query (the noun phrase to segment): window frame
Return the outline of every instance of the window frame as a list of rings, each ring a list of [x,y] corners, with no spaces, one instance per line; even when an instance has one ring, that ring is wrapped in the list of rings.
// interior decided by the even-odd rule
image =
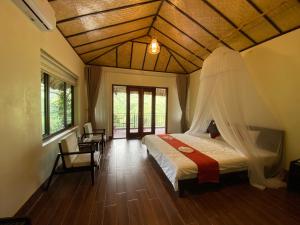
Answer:
[[[74,87],[71,83],[67,83],[63,80],[59,78],[54,76],[55,78],[60,80],[60,81],[64,82],[64,127],[61,129],[53,133],[50,133],[50,93],[49,82],[51,75],[43,71],[42,75],[44,79],[44,99],[42,99],[41,98],[41,102],[44,100],[44,118],[45,130],[42,131],[42,136],[43,140],[46,140],[53,137],[54,136],[65,131],[70,128],[74,127]],[[68,84],[71,88],[71,123],[67,125],[67,107],[66,94],[67,86]]]

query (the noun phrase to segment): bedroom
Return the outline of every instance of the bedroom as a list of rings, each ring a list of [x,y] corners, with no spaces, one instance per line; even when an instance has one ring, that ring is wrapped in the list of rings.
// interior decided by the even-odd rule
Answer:
[[[277,127],[284,132],[281,175],[287,177],[286,172],[290,170],[290,162],[300,158],[298,145],[300,124],[299,117],[300,111],[298,89],[300,82],[300,2],[291,0],[263,1],[246,0],[232,1],[181,1],[177,0],[87,1],[52,0],[48,2],[55,13],[56,24],[51,31],[43,31],[18,8],[18,1],[4,0],[0,3],[1,42],[0,79],[1,120],[0,195],[0,217],[29,217],[33,224],[219,224],[300,224],[299,213],[300,198],[298,191],[290,191],[285,188],[259,190],[248,183],[247,173],[228,179],[218,187],[198,184],[185,191],[183,197],[178,197],[175,189],[151,154],[139,138],[160,129],[169,134],[182,133],[191,128],[197,107],[203,72],[201,68],[209,56],[221,45],[236,51],[243,61],[260,101],[265,103],[269,113],[276,116]],[[55,175],[48,190],[43,188],[51,173],[59,148],[58,143],[72,133],[84,135],[84,124],[92,120],[94,115],[94,127],[105,128],[107,141],[98,146],[103,152],[100,163],[100,169],[95,168],[94,182],[92,186],[89,172]],[[247,100],[248,114],[261,127],[275,128],[268,116],[264,117],[256,116],[263,111]],[[124,114],[118,122],[114,105],[114,86],[123,87],[116,90],[124,95],[122,109]],[[52,105],[49,89],[62,95],[63,102]],[[111,139],[118,127],[123,135],[134,139]],[[226,136],[218,118],[211,118],[215,119],[220,132]],[[186,129],[182,129],[182,114],[186,120]],[[155,106],[158,98],[164,99],[160,106]],[[161,114],[161,123],[156,123],[159,119],[155,114]],[[99,82],[88,82],[98,76]],[[178,155],[185,157],[181,152],[171,149]]]

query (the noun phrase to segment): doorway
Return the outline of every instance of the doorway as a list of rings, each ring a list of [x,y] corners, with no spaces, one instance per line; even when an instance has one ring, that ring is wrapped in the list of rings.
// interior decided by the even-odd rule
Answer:
[[[123,138],[132,139],[141,138],[148,134],[159,134],[166,133],[167,129],[167,88],[133,86],[113,85],[113,138]]]

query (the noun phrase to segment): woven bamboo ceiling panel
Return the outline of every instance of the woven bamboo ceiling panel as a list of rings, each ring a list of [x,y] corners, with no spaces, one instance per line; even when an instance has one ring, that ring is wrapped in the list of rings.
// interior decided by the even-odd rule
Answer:
[[[238,51],[242,51],[296,29],[300,28],[300,1],[296,0],[49,0],[56,13],[58,29],[86,64],[122,68],[185,74],[190,73],[201,68],[205,58],[218,46],[223,45]],[[151,40],[151,37],[155,37],[161,45],[161,52],[157,55],[152,55],[147,52],[147,48]]]

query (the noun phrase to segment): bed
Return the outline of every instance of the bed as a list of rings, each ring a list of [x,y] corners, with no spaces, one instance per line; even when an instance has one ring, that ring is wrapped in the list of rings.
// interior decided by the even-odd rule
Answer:
[[[153,135],[147,135],[142,139],[142,143],[146,145],[148,152],[154,159],[160,167],[172,185],[175,191],[181,196],[183,192],[179,186],[181,181],[193,180],[193,179],[197,178],[198,168],[195,163],[163,140],[159,136]],[[247,171],[247,158],[221,139],[212,139],[205,135],[197,137],[186,134],[169,134],[173,137],[210,157],[217,161],[219,165],[219,171],[220,175],[244,171]],[[268,164],[271,164],[277,160],[277,155],[273,152],[261,149],[261,155]]]

